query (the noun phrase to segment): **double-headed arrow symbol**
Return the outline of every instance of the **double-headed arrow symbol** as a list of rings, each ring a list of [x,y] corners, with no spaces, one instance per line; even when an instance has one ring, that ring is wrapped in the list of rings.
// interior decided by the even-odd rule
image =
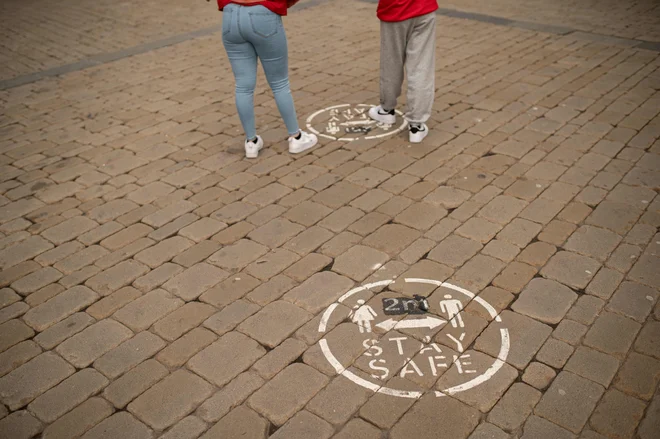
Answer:
[[[428,328],[432,329],[440,326],[446,323],[446,320],[441,319],[433,317],[428,316],[420,319],[404,320],[398,321],[390,318],[382,322],[375,325],[376,326],[387,331],[394,329],[415,328]]]

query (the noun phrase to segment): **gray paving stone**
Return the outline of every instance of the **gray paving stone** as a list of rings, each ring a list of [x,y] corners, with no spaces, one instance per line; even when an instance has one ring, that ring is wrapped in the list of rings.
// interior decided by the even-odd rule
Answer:
[[[328,439],[333,435],[334,429],[331,425],[315,415],[303,410],[298,413],[272,435],[269,437],[275,439],[303,439],[312,436],[319,439]]]
[[[607,268],[601,268],[591,282],[590,282],[585,291],[588,294],[593,295],[605,300],[609,299],[617,288],[624,276],[620,273],[614,270]]]
[[[604,312],[598,318],[586,335],[583,342],[585,345],[615,356],[620,357],[624,356],[630,348],[641,327],[639,323],[622,316],[609,312]]]
[[[26,296],[48,285],[57,281],[63,277],[62,273],[51,267],[45,267],[37,271],[33,272],[11,284],[11,288],[16,292],[23,296]]]
[[[545,439],[549,438],[558,439],[575,439],[575,436],[571,432],[552,423],[542,418],[536,416],[532,416],[528,418],[523,429],[523,434],[520,439]]]
[[[95,302],[99,296],[92,290],[84,286],[76,286],[63,292],[51,299],[27,312],[24,318],[25,322],[37,331],[42,331]]]
[[[607,310],[612,311],[633,319],[641,323],[643,323],[651,312],[655,303],[660,295],[657,290],[632,282],[624,282],[619,287],[611,299],[606,308]]]
[[[641,214],[641,211],[627,204],[612,202],[607,200],[600,203],[584,223],[608,229],[619,234],[624,234],[632,228]]]
[[[156,429],[162,430],[172,425],[190,413],[200,404],[212,394],[213,386],[196,375],[184,370],[177,370],[148,390],[127,406],[129,411],[144,422]]]
[[[645,403],[633,397],[627,395],[613,388],[606,393],[596,409],[590,421],[591,426],[598,432],[610,437],[633,437],[638,424],[642,420],[646,407]]]
[[[660,396],[659,398],[657,393],[647,410],[646,415],[639,427],[638,432],[641,439],[651,439],[655,437],[660,426]]]
[[[119,412],[106,419],[87,432],[81,439],[111,439],[115,438],[134,439],[153,439],[153,433],[149,428],[127,412]]]
[[[389,258],[387,254],[365,246],[358,245],[350,248],[347,252],[336,258],[332,268],[336,272],[361,282],[373,272],[381,267]]]
[[[74,373],[75,369],[55,354],[51,352],[45,352],[26,363],[0,379],[0,398],[4,404],[8,406],[10,410],[16,410],[24,406]]]
[[[531,280],[520,295],[518,299],[512,304],[512,309],[518,313],[523,314],[545,323],[555,324],[560,322],[564,317],[578,297],[571,289],[555,281],[546,279],[537,278]]]
[[[217,336],[210,331],[203,328],[195,328],[168,346],[159,353],[156,358],[161,362],[169,367],[175,368],[183,365],[194,355],[216,340]]]
[[[206,430],[207,426],[202,420],[194,416],[188,416],[180,421],[164,434],[160,439],[196,439]]]
[[[578,228],[568,240],[564,246],[565,249],[580,254],[602,261],[605,261],[618,245],[621,240],[620,236],[608,230],[586,225]]]
[[[648,321],[644,326],[635,343],[635,350],[641,353],[660,359],[660,340],[659,336],[660,332],[660,322]]]
[[[247,398],[264,384],[264,380],[252,372],[248,371],[239,375],[202,404],[197,411],[198,415],[207,422],[216,422],[222,418],[234,408],[243,403]]]
[[[660,381],[660,361],[651,357],[631,352],[628,358],[620,369],[614,382],[614,386],[620,390],[628,394],[644,400],[650,400]]]
[[[656,288],[660,288],[660,276],[658,273],[657,267],[660,261],[657,251],[654,253],[647,252],[642,255],[635,264],[629,273],[629,278],[640,283]]]
[[[256,340],[263,345],[272,348],[278,345],[287,338],[301,326],[313,317],[312,315],[295,305],[285,301],[275,301],[265,307],[254,315],[248,318],[238,326],[237,330],[247,335]]]
[[[200,439],[241,438],[266,439],[268,432],[269,423],[252,410],[245,406],[239,406],[234,409],[226,416],[222,419],[205,434]]]
[[[527,418],[532,412],[534,407],[538,402],[542,395],[539,391],[522,383],[514,383],[490,412],[488,416],[488,421],[496,425],[509,432],[516,430],[521,427]]]
[[[130,328],[134,331],[142,331],[148,328],[154,323],[183,305],[185,303],[180,299],[172,296],[164,290],[158,289],[150,292],[129,303],[114,313],[113,317]]]
[[[510,343],[511,347],[506,362],[512,365],[519,369],[524,369],[541,347],[552,331],[551,327],[519,314],[506,310],[501,313],[502,323],[492,322],[489,326],[478,338],[475,345],[475,349],[486,353],[497,358],[499,354],[501,342],[500,328],[504,327],[508,329],[510,337]]]
[[[575,349],[572,346],[562,341],[550,337],[536,355],[536,360],[546,364],[554,368],[558,369],[562,368]]]
[[[94,367],[112,380],[152,356],[163,348],[166,344],[161,338],[147,331],[145,331],[135,335],[135,336],[105,354],[94,362]]]
[[[343,425],[350,419],[369,398],[373,393],[372,391],[363,387],[359,386],[342,376],[336,377],[307,404],[306,409],[334,425]]]
[[[41,348],[31,340],[26,340],[1,353],[0,356],[0,376],[3,376],[27,362],[38,355],[42,352]]]
[[[504,195],[500,195],[483,207],[479,213],[480,216],[490,221],[504,225],[508,224],[514,218],[524,209],[527,203],[514,197]]]
[[[311,313],[317,313],[329,305],[351,289],[355,283],[348,278],[336,274],[332,272],[322,272],[314,275],[300,285],[292,289],[284,295],[284,299],[297,305]]]
[[[63,320],[37,335],[34,339],[39,345],[45,349],[52,349],[65,340],[83,330],[95,322],[95,319],[85,312],[78,312]]]
[[[448,437],[466,438],[475,428],[479,422],[479,412],[475,409],[468,406],[450,397],[437,398],[434,394],[427,394],[418,401],[399,421],[390,432],[390,438],[395,439],[407,439],[413,437],[419,439],[437,439],[439,431]],[[449,424],[445,419],[453,419]]]
[[[535,409],[535,414],[548,420],[577,434],[581,431],[604,392],[604,387],[569,372],[561,372],[544,395]]]
[[[43,429],[43,425],[38,420],[25,410],[15,412],[0,420],[0,437],[10,439],[29,439],[37,436]]]
[[[30,338],[34,335],[34,331],[20,320],[14,319],[0,325],[0,352],[2,352],[21,342]]]
[[[105,319],[94,324],[60,344],[55,350],[70,363],[79,368],[83,368],[88,366],[98,358],[132,336],[133,334],[130,330],[121,324],[113,320]]]
[[[201,263],[195,265],[174,277],[164,284],[162,288],[179,297],[186,301],[193,300],[212,287],[230,275],[225,271],[217,267],[205,263]]]
[[[545,277],[556,280],[573,288],[581,290],[585,288],[600,268],[600,264],[593,259],[570,252],[562,251],[554,255],[540,273]]]
[[[103,397],[120,409],[123,408],[136,397],[141,394],[169,374],[168,370],[156,360],[150,359],[138,365],[122,376],[114,381],[103,390]]]
[[[45,393],[32,402],[28,407],[31,413],[35,414],[39,419],[46,423],[51,423],[105,387],[109,382],[104,376],[94,370],[88,368],[80,371],[71,376],[55,387]]]
[[[243,334],[236,332],[231,332],[220,337],[217,341],[206,348],[193,357],[188,363],[188,367],[194,372],[205,378],[219,387],[224,385],[232,380],[238,375],[247,369],[266,353],[265,349],[256,342]],[[240,352],[236,350],[236,346],[241,346]]]
[[[451,396],[468,405],[476,408],[482,412],[486,413],[491,410],[516,378],[518,374],[515,368],[505,363],[491,379],[474,388],[453,394]],[[455,362],[445,373],[441,375],[436,385],[436,390],[448,389],[465,382],[465,376],[462,371]],[[469,355],[470,362],[476,370],[486,370],[496,362],[496,358],[484,354],[473,350],[469,350],[464,353]]]
[[[603,308],[605,303],[602,299],[588,295],[583,295],[578,300],[566,316],[568,318],[586,325],[591,325],[595,320]]]
[[[101,295],[106,296],[119,289],[130,284],[135,280],[148,272],[149,268],[142,264],[133,260],[124,261],[90,278],[85,284],[87,286]]]
[[[576,374],[609,388],[609,386],[617,371],[620,366],[620,362],[616,358],[589,348],[580,346],[574,353],[564,368],[565,370]]]
[[[538,362],[533,362],[526,368],[522,378],[523,381],[539,390],[545,390],[556,376],[556,372],[550,367]]]
[[[440,243],[438,246],[429,253],[428,258],[451,267],[458,267],[462,265],[476,254],[482,247],[481,243],[454,235],[451,235]]]
[[[346,424],[340,432],[333,437],[335,439],[350,439],[354,438],[369,439],[381,439],[381,431],[372,425],[358,418],[354,418]]]
[[[282,371],[249,398],[248,405],[263,415],[276,425],[281,426],[297,412],[322,388],[327,384],[328,378],[308,365],[294,363]]]
[[[492,424],[486,423],[482,423],[475,429],[468,439],[508,439],[511,437],[499,428]]]

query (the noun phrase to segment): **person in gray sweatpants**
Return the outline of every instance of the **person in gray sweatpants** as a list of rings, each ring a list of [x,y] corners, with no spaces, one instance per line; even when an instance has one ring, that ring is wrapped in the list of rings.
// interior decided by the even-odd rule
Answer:
[[[397,100],[400,96],[405,72],[408,82],[407,96],[408,110],[405,117],[409,124],[409,139],[411,143],[419,143],[427,136],[428,130],[426,123],[430,117],[434,98],[435,86],[435,29],[436,21],[435,12],[437,5],[436,1],[420,0],[410,0],[402,2],[398,0],[380,0],[378,15],[381,20],[380,99],[380,106],[372,107],[369,113],[372,119],[389,124],[394,124],[396,120],[395,111]]]

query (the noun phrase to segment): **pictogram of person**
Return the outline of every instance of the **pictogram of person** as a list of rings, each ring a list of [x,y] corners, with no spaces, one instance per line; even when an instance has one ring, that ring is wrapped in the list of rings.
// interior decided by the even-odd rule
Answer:
[[[447,313],[448,319],[446,320],[450,320],[453,328],[459,327],[464,327],[464,323],[461,316],[462,304],[460,300],[454,299],[448,294],[443,297],[447,300],[440,301],[440,305],[441,311]]]
[[[370,333],[372,329],[371,328],[371,322],[377,315],[377,314],[370,305],[365,305],[365,301],[362,299],[358,299],[357,304],[352,308],[354,309],[349,316],[351,318],[352,322],[357,324],[361,333]]]

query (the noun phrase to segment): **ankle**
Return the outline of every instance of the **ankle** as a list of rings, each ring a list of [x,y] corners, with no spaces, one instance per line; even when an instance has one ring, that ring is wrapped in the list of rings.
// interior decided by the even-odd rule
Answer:
[[[298,133],[292,136],[290,136],[297,140],[300,140],[302,136],[302,131],[300,130],[299,129]]]

